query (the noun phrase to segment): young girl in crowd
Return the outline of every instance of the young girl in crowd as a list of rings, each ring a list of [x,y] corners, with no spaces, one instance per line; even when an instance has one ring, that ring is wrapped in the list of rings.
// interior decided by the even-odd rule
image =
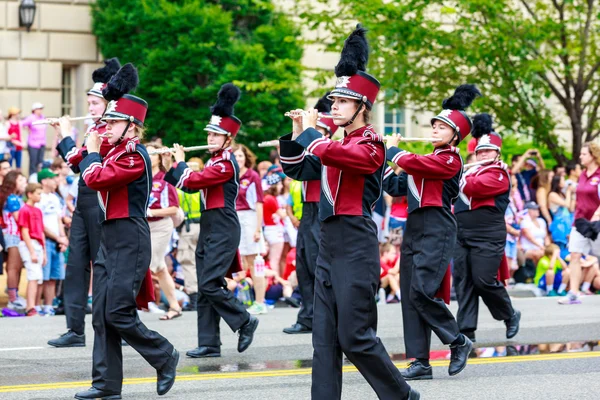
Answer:
[[[27,179],[19,171],[10,171],[5,177],[0,188],[0,209],[2,209],[2,226],[6,247],[6,251],[8,255],[6,260],[7,278],[7,284],[9,300],[8,307],[13,310],[26,308],[26,303],[24,298],[18,296],[18,286],[20,279],[22,263],[18,248],[20,240],[20,235],[17,223],[20,209],[23,205],[22,196],[27,185]]]

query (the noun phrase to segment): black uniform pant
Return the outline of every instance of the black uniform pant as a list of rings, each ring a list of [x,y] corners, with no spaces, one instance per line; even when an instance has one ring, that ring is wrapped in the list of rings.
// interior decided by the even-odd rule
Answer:
[[[330,400],[341,399],[342,383],[342,351],[357,368],[374,390],[380,399],[402,399],[406,397],[410,389],[391,360],[383,344],[377,336],[377,310],[375,298],[379,282],[380,266],[376,224],[369,218],[358,216],[334,216],[321,224],[321,245],[316,269],[314,314],[313,323],[313,345],[314,349],[312,375],[312,400]]]
[[[78,205],[73,215],[69,239],[69,254],[66,271],[63,294],[65,305],[67,328],[78,334],[84,334],[85,328],[85,319],[89,289],[91,266],[90,262],[94,262],[99,251],[101,230],[99,221],[100,211],[95,195],[94,206],[85,208]]]
[[[441,298],[434,298],[441,285],[454,249],[456,238],[456,223],[454,217],[441,208],[435,207],[429,207],[416,210],[409,214],[402,244],[400,264],[403,328],[407,358],[429,358],[432,329],[444,344],[449,344],[456,340],[460,334],[457,322]]]
[[[481,297],[495,320],[506,320],[511,318],[514,313],[511,301],[503,284],[497,280],[498,271],[504,252],[506,240],[505,235],[503,240],[486,241],[481,239],[475,240],[460,238],[455,249],[453,278],[459,307],[457,317],[458,325],[461,332],[473,332],[477,329],[479,298]]]
[[[249,321],[250,316],[243,306],[227,288],[225,277],[236,257],[240,241],[240,227],[236,212],[223,209],[205,210],[201,216],[200,233],[196,255],[196,264],[198,284],[197,316],[198,336],[198,346],[208,346],[217,347],[221,346],[220,335],[220,320],[222,317],[234,333]]]
[[[299,290],[302,297],[302,305],[298,313],[297,322],[309,328],[312,328],[314,303],[314,295],[315,273],[319,249],[320,223],[318,215],[318,203],[304,203],[302,217],[298,231],[297,245],[296,250],[296,270]]]
[[[94,338],[92,384],[95,388],[120,394],[123,381],[121,337],[156,369],[162,368],[172,355],[173,347],[171,343],[159,334],[148,329],[140,320],[137,313],[136,296],[140,289],[144,277],[149,267],[151,256],[150,230],[146,219],[138,218],[128,218],[105,221],[102,225],[102,238],[101,247],[93,271],[93,325],[95,334]]]

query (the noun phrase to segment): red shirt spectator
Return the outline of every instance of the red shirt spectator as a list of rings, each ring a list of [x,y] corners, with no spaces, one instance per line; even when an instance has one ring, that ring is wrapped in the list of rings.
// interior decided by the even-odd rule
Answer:
[[[589,178],[585,172],[580,175],[576,193],[576,206],[574,219],[583,218],[591,220],[595,212],[600,206],[600,168],[598,168]]]
[[[15,150],[20,152],[23,148],[21,144],[21,135],[20,124],[18,123],[14,123],[9,121],[9,124],[8,133],[10,137],[11,135],[12,141],[15,145]]]
[[[25,228],[29,228],[29,234],[31,238],[37,240],[39,244],[43,246],[45,245],[44,234],[43,216],[41,210],[35,207],[33,207],[25,203],[19,211],[18,221],[18,225],[20,229]]]
[[[280,207],[276,197],[271,195],[265,195],[263,203],[264,215],[264,222],[265,226],[274,226],[279,224],[279,220],[276,221],[273,217],[274,214],[276,214]]]
[[[249,168],[240,178],[239,189],[239,193],[236,202],[236,211],[251,210],[256,210],[256,203],[260,203],[263,202],[263,193],[259,174],[255,171]]]

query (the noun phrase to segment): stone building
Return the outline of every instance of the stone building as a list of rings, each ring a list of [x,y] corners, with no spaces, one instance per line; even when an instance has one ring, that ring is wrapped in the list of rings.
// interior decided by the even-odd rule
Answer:
[[[101,57],[98,52],[95,38],[91,33],[90,3],[94,0],[35,0],[36,8],[34,21],[29,32],[19,24],[19,7],[21,0],[0,0],[0,108],[5,117],[8,107],[15,106],[22,110],[22,117],[30,114],[32,102],[42,102],[45,106],[44,115],[51,117],[65,114],[81,116],[87,113],[85,93],[91,84],[91,72],[96,68]],[[48,147],[52,146],[55,139],[53,129],[47,129]],[[77,127],[81,131],[85,128],[81,122]],[[48,158],[53,153],[47,152]],[[28,165],[25,159],[23,165]],[[22,155],[26,158],[26,152]]]

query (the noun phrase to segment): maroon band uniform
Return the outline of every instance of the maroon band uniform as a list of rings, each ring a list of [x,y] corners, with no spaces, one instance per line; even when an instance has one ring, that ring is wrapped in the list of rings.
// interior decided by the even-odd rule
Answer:
[[[366,379],[380,399],[417,399],[419,394],[412,391],[392,362],[383,344],[377,336],[377,312],[375,298],[379,283],[380,264],[376,225],[371,218],[372,207],[382,193],[383,174],[386,162],[385,149],[381,136],[377,135],[371,125],[366,125],[346,133],[340,142],[322,136],[316,129],[308,128],[293,142],[291,134],[280,138],[281,159],[286,166],[286,173],[294,179],[306,181],[321,179],[321,199],[319,203],[319,214],[321,222],[320,246],[315,275],[313,333],[312,399],[341,399],[343,353]],[[364,71],[368,50],[364,29],[359,26],[346,41],[340,62],[336,68],[337,84],[329,96],[350,98],[357,101],[359,110],[365,105],[370,110],[379,90],[379,82]],[[352,54],[355,48],[363,48],[363,54]],[[355,66],[344,69],[341,64]],[[357,59],[365,60],[357,65]]]
[[[96,152],[89,153],[79,164],[82,173],[81,177],[89,188],[98,191],[101,211],[101,247],[93,271],[93,326],[95,331],[93,357],[93,378],[92,389],[77,394],[76,398],[85,399],[99,397],[94,391],[101,391],[103,395],[120,394],[123,381],[121,338],[140,354],[158,371],[160,384],[160,373],[178,361],[178,355],[172,344],[158,333],[150,330],[142,323],[137,314],[136,295],[139,291],[150,264],[151,254],[150,232],[146,216],[152,181],[151,163],[148,153],[137,137],[123,140],[126,128],[116,145],[104,159]],[[142,127],[148,105],[143,99],[118,91],[109,98],[106,91],[114,86],[121,88],[127,87],[120,82],[135,74],[137,82],[137,72],[131,64],[127,64],[112,78],[103,94],[110,101],[103,119],[110,120],[126,120]],[[112,132],[115,136],[121,132]]]
[[[511,181],[506,165],[500,161],[495,161],[474,167],[466,172],[461,183],[461,192],[454,210],[458,224],[458,238],[455,250],[453,276],[459,308],[457,318],[460,331],[473,340],[477,327],[480,297],[490,311],[494,319],[507,322],[508,327],[519,321],[511,320],[517,314],[520,319],[520,312],[514,310],[510,299],[503,283],[499,281],[499,269],[503,260],[506,243],[506,226],[504,216],[510,200]],[[502,139],[498,134],[492,131],[492,119],[487,113],[474,116],[473,136],[478,139],[475,153],[482,150],[493,150],[501,153]],[[508,332],[509,339],[515,336],[517,332]]]

